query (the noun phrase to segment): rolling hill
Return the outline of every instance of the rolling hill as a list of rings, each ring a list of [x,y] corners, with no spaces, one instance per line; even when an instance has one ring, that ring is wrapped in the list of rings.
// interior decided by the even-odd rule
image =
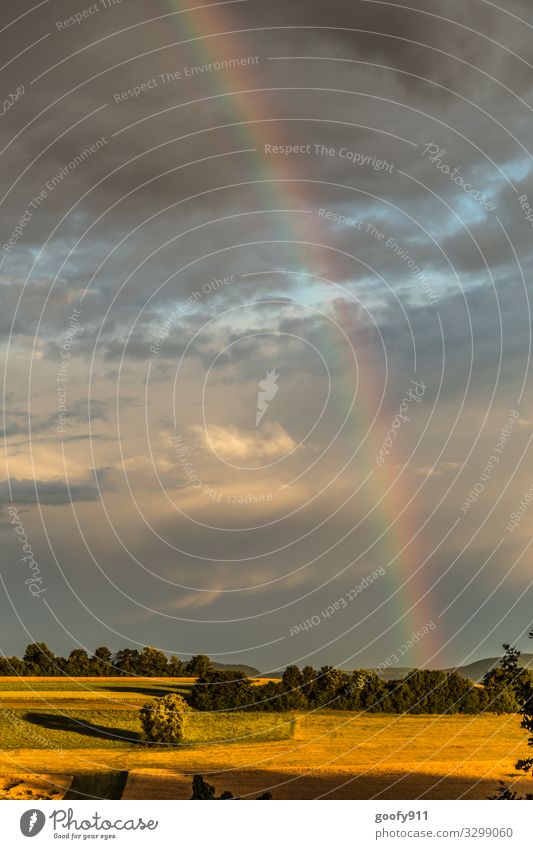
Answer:
[[[447,668],[442,671],[449,672],[456,671],[464,677],[472,680],[477,683],[481,681],[485,673],[492,668],[500,663],[501,656],[496,657],[484,658],[463,666]],[[390,667],[385,669],[380,673],[382,678],[387,681],[404,678],[411,670],[410,668],[400,667]],[[533,654],[525,653],[521,655],[521,665],[533,670]]]
[[[501,657],[493,657],[479,660],[467,665],[455,668],[460,674],[477,682],[481,681],[485,673],[492,668],[500,663]],[[533,654],[523,653],[520,659],[522,666],[533,669]],[[454,671],[452,668],[444,671]]]

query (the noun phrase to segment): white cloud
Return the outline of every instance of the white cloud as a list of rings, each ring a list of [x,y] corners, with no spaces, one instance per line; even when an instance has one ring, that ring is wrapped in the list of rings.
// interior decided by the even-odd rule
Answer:
[[[297,444],[286,430],[278,422],[266,423],[256,430],[248,430],[234,426],[222,426],[214,425],[205,430],[199,426],[192,426],[189,430],[196,442],[208,450],[213,451],[226,461],[255,461],[274,460],[282,457],[295,450]]]

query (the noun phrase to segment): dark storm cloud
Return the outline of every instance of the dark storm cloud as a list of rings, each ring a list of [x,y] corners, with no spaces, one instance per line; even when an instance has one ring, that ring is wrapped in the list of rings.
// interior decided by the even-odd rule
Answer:
[[[83,502],[94,501],[99,498],[98,488],[93,483],[73,481],[68,483],[61,481],[43,481],[30,479],[22,480],[12,479],[8,481],[0,482],[0,503],[6,504],[11,503],[23,505],[41,504],[50,505],[64,505],[73,502]],[[103,473],[99,475],[103,478]]]
[[[17,261],[47,237],[66,210],[70,199],[73,203],[98,180],[118,168],[80,207],[79,219],[70,214],[48,247],[42,270],[46,277],[57,271],[66,254],[66,248],[108,205],[148,179],[149,185],[135,192],[90,233],[65,268],[70,291],[86,282],[88,269],[101,257],[101,247],[107,243],[111,249],[130,228],[176,199],[176,190],[181,198],[220,184],[221,159],[177,171],[169,177],[154,180],[154,175],[175,167],[176,144],[163,145],[155,154],[143,155],[156,143],[190,132],[237,118],[227,99],[210,102],[208,111],[199,122],[196,113],[185,107],[142,122],[131,132],[125,132],[65,178],[60,187],[49,194],[42,212],[34,216],[17,248],[17,260],[10,254],[8,264]],[[131,50],[139,43],[113,37],[79,54],[76,58],[51,71],[25,95],[17,109],[7,116],[7,125],[13,119],[16,129],[23,119],[34,114],[37,107],[44,108],[58,94],[64,91],[64,68],[73,68],[72,85],[99,74],[94,81],[81,85],[69,99],[68,115],[58,104],[7,152],[13,174],[17,174],[37,155],[38,159],[22,182],[4,205],[4,228],[8,233],[11,225],[24,210],[21,200],[29,198],[36,185],[44,185],[95,138],[110,138],[114,130],[157,112],[168,105],[168,91],[162,87],[145,97],[115,104],[111,95],[143,79],[154,64],[168,63],[169,50],[126,63],[107,74],[99,75],[104,68],[119,64],[136,53]],[[450,35],[448,23],[435,26],[435,18],[386,5],[370,3],[338,3],[325,14],[321,4],[292,4],[290,10],[279,4],[246,3],[226,8],[229,23],[255,28],[251,43],[271,46],[271,32],[260,28],[278,25],[288,27],[277,32],[280,48],[296,50],[303,34],[295,30],[305,12],[305,26],[325,27],[307,32],[312,44],[336,45],[336,56],[347,45],[347,59],[354,53],[389,59],[413,72],[426,72],[436,79],[448,73],[442,55],[416,46],[402,39],[449,47]],[[182,209],[175,207],[170,222],[165,216],[146,226],[109,261],[93,285],[95,299],[89,303],[86,315],[98,317],[115,291],[124,267],[129,270],[151,250],[157,223],[159,244],[165,235],[206,220],[232,210],[233,202],[226,192],[212,192]],[[66,4],[54,4],[53,14],[47,7],[26,18],[24,35],[15,27],[18,38],[37,38],[46,23],[53,33],[40,49],[25,57],[24,74],[44,71],[53,43],[59,52],[54,61],[85,44],[96,23],[91,21],[64,33],[54,32],[52,24],[71,8]],[[336,87],[357,88],[367,85],[379,95],[383,83],[363,67],[356,71],[349,65],[319,63],[322,80],[313,78],[315,71],[297,64],[290,68],[290,83],[320,87],[334,81]],[[370,170],[358,172],[358,187],[386,196],[402,208],[432,203],[432,198],[407,180],[385,180],[381,187],[376,174]],[[379,156],[400,157],[415,174],[428,170],[418,153],[371,131],[359,130],[358,144],[371,145],[371,151]],[[230,131],[222,130],[215,133],[200,133],[179,147],[181,162],[234,148],[237,139]],[[160,259],[151,260],[138,282],[128,285],[127,303],[121,302],[122,322],[128,326],[146,292],[146,276],[151,288],[169,262],[164,252]],[[344,131],[327,124],[318,127],[303,123],[283,128],[288,140],[305,137],[306,143],[338,144],[346,139]],[[454,49],[465,54],[473,64],[483,60],[500,62],[498,50],[487,50],[487,41],[473,36],[465,29],[454,29]],[[147,10],[146,4],[130,4],[100,20],[107,33],[140,21]],[[454,17],[455,12],[464,28],[479,25],[479,11],[435,3],[425,11]],[[346,97],[313,91],[309,95],[316,115],[337,114],[337,104],[347,104]],[[508,36],[508,21],[506,16],[483,4],[483,28],[496,39],[500,30]],[[424,119],[416,112],[405,112],[400,105],[395,118],[395,130],[409,139],[413,129],[422,128]],[[350,169],[338,158],[331,162],[312,163],[322,170],[322,179],[341,183],[350,178]],[[365,98],[354,102],[364,110],[363,123],[388,125],[380,117],[383,113],[383,102]],[[223,182],[232,183],[248,176],[239,157],[223,160]],[[326,191],[328,203],[334,207],[348,203],[351,195],[361,214],[361,195],[329,187]],[[302,114],[297,103],[306,95],[288,92],[275,108],[281,116]],[[72,124],[104,103],[109,105],[49,146],[51,122],[58,136]],[[54,319],[54,300],[60,307],[63,295],[61,288],[48,304],[44,322],[52,322],[50,330],[64,319],[60,309]],[[31,292],[25,296],[21,322],[28,321],[32,295],[37,305],[42,303],[44,283],[40,291],[33,282]],[[451,98],[448,104],[450,118],[472,119],[472,110]],[[188,81],[182,100],[205,92],[205,81],[199,77]],[[150,25],[142,31],[147,36],[146,51],[161,44],[161,31]],[[280,73],[280,83],[287,85],[287,66],[282,63],[270,63],[265,71],[262,67],[257,73]],[[164,44],[188,35],[180,17],[177,28],[164,31]],[[334,27],[349,27],[384,33],[391,37],[359,34],[354,49],[354,33],[343,33]],[[207,231],[201,231],[186,238],[192,254],[196,256]],[[402,78],[402,85],[415,85],[414,97],[434,101],[434,92],[419,90],[411,78]],[[254,190],[242,189],[237,191],[239,207],[254,202]],[[519,41],[512,48],[519,52],[526,44],[521,28],[514,28],[511,36]],[[468,158],[479,154],[467,144],[460,154],[460,161],[468,166]],[[465,80],[464,66],[452,63],[459,89]],[[450,196],[454,186],[441,180],[438,189]],[[129,158],[142,154],[131,166],[120,167]],[[177,282],[178,287],[195,285],[188,271],[186,284]],[[250,234],[249,223],[245,219],[240,222]],[[268,253],[264,250],[266,266],[271,262]],[[274,175],[279,167],[277,162],[271,165]],[[222,232],[221,244],[226,242],[227,234]],[[183,241],[175,243],[178,250],[182,250]],[[263,221],[255,229],[261,232]],[[132,39],[138,30],[131,30]],[[239,229],[234,230],[237,242]]]
[[[33,517],[37,499],[66,520],[51,530],[59,561],[87,604],[129,638],[175,650],[225,652],[287,636],[289,622],[303,620],[406,545],[408,551],[358,607],[301,645],[280,643],[241,658],[271,669],[316,650],[316,662],[340,662],[388,624],[388,598],[427,555],[426,587],[443,577],[431,599],[435,616],[488,555],[530,479],[520,459],[532,426],[527,393],[501,468],[472,512],[447,536],[491,452],[499,429],[517,402],[528,364],[530,283],[520,276],[531,264],[531,228],[516,197],[533,191],[529,146],[532,38],[528,3],[512,1],[503,10],[482,0],[420,0],[412,10],[399,3],[258,0],[221,6],[214,16],[191,12],[136,26],[169,10],[146,0],[130,0],[63,30],[56,23],[76,11],[69,1],[46,3],[1,34],[6,61],[43,36],[48,36],[5,68],[4,90],[25,86],[24,95],[2,117],[1,246],[13,238],[0,273],[0,337],[10,340],[6,437],[15,500]],[[258,472],[252,484],[278,492],[265,517],[319,494],[308,510],[254,532],[217,534],[178,515],[161,493],[155,471],[175,502],[198,520],[233,527],[257,522],[252,511],[223,509],[215,498],[197,500],[170,440],[175,416],[198,474],[217,493],[249,491],[249,478],[234,473],[198,439],[204,378],[216,359],[207,388],[209,421],[231,445],[261,452],[254,426],[259,381],[272,366],[281,372],[279,391],[266,419],[288,443],[304,435],[328,386],[325,374],[295,337],[314,345],[325,357],[334,386],[331,403],[312,437],[288,464],[288,478],[324,450],[323,463],[283,493],[277,469]],[[69,491],[58,477],[56,380],[70,312],[81,307],[66,383],[69,430],[62,441],[76,471]],[[423,404],[413,412],[386,470],[376,470],[375,456],[414,374],[428,385]],[[160,75],[218,59],[258,55],[260,62],[232,75],[209,72],[162,84]],[[526,567],[522,567],[461,638],[467,644],[484,637],[496,606],[508,607],[524,584]],[[355,409],[337,440],[329,444],[350,401],[355,377],[345,359],[346,344],[310,306],[339,322],[356,351],[361,383]],[[495,203],[488,213],[423,152],[431,142],[440,148],[442,162]],[[442,644],[478,604],[480,587],[476,582],[451,609]],[[392,510],[412,497],[408,520],[416,530],[445,499],[413,547]],[[347,474],[322,494],[322,489],[360,443],[378,408],[376,427]],[[65,623],[92,632],[94,624],[69,593]],[[28,477],[25,403],[29,394],[36,483]],[[264,144],[309,145],[311,154],[287,157],[266,154]],[[384,611],[351,635],[338,637],[372,605],[384,602]],[[394,647],[394,635],[380,639],[361,665],[380,662]],[[526,521],[504,547],[505,565],[515,557],[528,534]],[[339,153],[343,149],[393,165],[391,171],[355,164]],[[374,481],[332,518],[327,518],[370,470]],[[402,475],[389,500],[364,518],[389,483],[384,472]],[[173,396],[178,359],[196,331],[198,335]],[[484,535],[474,535],[488,508],[501,494],[501,502]],[[5,0],[1,27],[21,14],[20,2]],[[84,542],[67,516],[69,500],[76,501]],[[155,78],[159,84],[125,99],[120,94]],[[218,30],[243,32],[171,46]],[[229,620],[217,627],[178,621],[197,618]],[[486,570],[488,593],[498,581],[497,566]],[[322,521],[321,529],[293,547],[291,542]],[[362,222],[359,229],[338,224],[339,214]],[[248,561],[273,543],[284,551]],[[251,344],[239,340],[262,330],[272,334]],[[86,468],[100,468],[101,494]],[[446,662],[456,662],[463,647],[456,641]],[[233,273],[231,285],[201,289]],[[85,546],[95,549],[102,572],[97,570]],[[30,206],[33,196],[46,191],[38,210]],[[266,307],[259,302],[274,294],[279,303]],[[315,145],[335,150],[333,155],[315,152]],[[165,580],[195,588],[173,590]],[[204,552],[209,562],[184,554]],[[148,349],[164,333],[156,354]],[[4,480],[0,500],[10,501]]]
[[[420,15],[389,3],[337,3],[326,11],[322,4],[270,4],[248,3],[225,7],[229,24],[257,30],[245,36],[265,54],[264,47],[273,43],[268,25],[325,27],[305,33],[305,39],[324,48],[334,44],[336,58],[346,44],[345,58],[364,56],[368,61],[388,60],[411,73],[427,74],[433,79],[452,76],[460,91],[469,73],[465,66],[429,49],[410,43],[417,41],[447,49],[451,46],[473,64],[494,63],[499,67],[505,53],[469,31],[436,21],[429,12],[455,18],[465,27],[481,28],[494,39],[509,34],[509,18],[486,4],[433,4]],[[58,104],[10,152],[14,168],[40,155],[32,171],[34,187],[40,175],[44,184],[90,142],[147,115],[168,106],[168,89],[160,88],[140,98],[115,105],[112,94],[150,77],[159,66],[172,65],[175,48],[131,61],[79,87],[69,99],[68,115]],[[213,102],[200,122],[190,108],[179,109],[141,123],[134,132],[124,134],[67,178],[74,199],[107,173],[157,144],[202,127],[224,123],[224,118],[238,119],[225,98]],[[6,116],[18,129],[23,118],[33,116],[37,105],[43,108],[64,90],[64,70],[72,69],[71,85],[75,85],[142,52],[188,36],[183,17],[178,15],[176,28],[160,29],[152,25],[142,28],[146,41],[139,52],[135,29],[130,34],[130,42],[119,37],[105,40],[49,73],[25,95],[13,116]],[[44,26],[53,33],[37,52],[24,58],[23,77],[45,70],[49,56],[56,61],[85,43],[95,20],[64,33],[53,32],[55,16],[71,10],[68,3],[55,3],[52,11],[46,7],[27,18],[24,35],[16,28],[16,36],[25,42],[42,34]],[[123,220],[140,204],[148,212],[158,210],[177,187],[183,197],[201,189],[198,172],[193,168],[163,180],[155,180],[120,209]],[[104,183],[98,197],[116,199],[121,190],[129,192],[134,184],[154,179],[153,155],[142,156],[133,165],[122,168]],[[340,63],[319,63],[323,87],[334,81],[349,89],[367,85],[379,95],[380,81],[364,67],[356,68]],[[279,68],[282,83],[321,85],[310,67],[266,62],[258,71],[259,77]],[[148,4],[124,4],[99,23],[113,32],[147,17]],[[199,134],[179,148],[185,162],[189,151],[196,159],[213,153],[213,134]],[[38,239],[54,221],[55,206],[64,202],[61,189],[47,199],[48,215],[32,222],[33,237]],[[280,54],[290,48],[296,54],[304,33],[295,29],[283,29],[275,32]],[[58,133],[107,102],[107,107],[60,138],[41,155],[42,148],[50,142],[50,121]],[[343,95],[311,93],[316,115],[327,117],[327,103],[333,101],[349,103]],[[175,146],[170,143],[155,153],[161,172],[174,165]],[[527,47],[527,31],[515,26],[509,48],[519,53]],[[205,92],[204,79],[189,79],[181,102]],[[414,78],[402,77],[402,84],[408,89],[415,86],[415,96],[434,102],[436,91],[420,90]],[[397,124],[406,131],[418,119],[416,113],[403,113],[399,107]],[[210,187],[221,164],[215,160],[201,166]],[[383,111],[384,103],[360,102],[366,118]],[[226,158],[223,167],[230,183],[241,167]],[[319,141],[329,142],[336,136],[333,128],[321,127]],[[343,32],[334,28],[342,26],[371,31],[376,35]],[[305,94],[284,94],[284,104],[297,103]],[[216,193],[208,201],[211,210],[224,203]],[[216,139],[223,151],[225,135],[231,142],[232,134],[224,130]],[[12,67],[13,83],[21,73],[19,64]],[[447,106],[453,110],[458,108],[452,97]],[[241,42],[225,38],[232,47]],[[221,52],[228,50],[221,38]],[[267,105],[275,96],[265,95]],[[17,212],[8,206],[7,215]]]

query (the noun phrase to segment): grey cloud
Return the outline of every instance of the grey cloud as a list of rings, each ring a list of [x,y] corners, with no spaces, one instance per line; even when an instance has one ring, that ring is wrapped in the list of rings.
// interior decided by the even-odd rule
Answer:
[[[24,479],[20,480],[12,478],[8,481],[0,482],[0,502],[6,504],[10,503],[28,505],[39,504],[60,506],[74,502],[87,502],[99,500],[99,490],[93,482],[71,481],[67,484],[65,481]],[[104,472],[100,471],[99,476],[103,483]]]
[[[49,31],[51,35],[4,69],[5,90],[25,84],[25,94],[1,120],[6,141],[32,121],[2,156],[2,194],[17,181],[0,208],[0,246],[5,244],[35,194],[98,137],[109,141],[64,175],[29,221],[1,267],[0,337],[6,341],[17,308],[7,367],[7,446],[20,460],[29,390],[37,482],[13,471],[14,496],[30,519],[37,517],[36,496],[62,521],[49,530],[60,564],[88,606],[130,638],[182,651],[230,651],[287,635],[289,620],[301,621],[405,546],[405,554],[361,604],[300,644],[279,642],[241,658],[267,669],[312,652],[317,662],[340,662],[376,636],[361,665],[380,662],[403,636],[402,624],[380,639],[397,607],[408,609],[411,597],[398,589],[455,523],[527,375],[530,323],[527,297],[515,256],[495,217],[506,227],[525,273],[531,262],[531,229],[513,191],[495,165],[533,199],[533,174],[527,154],[531,71],[512,51],[531,62],[530,30],[507,12],[533,22],[527,1],[508,0],[503,10],[481,0],[429,0],[414,11],[393,3],[257,0],[221,7],[214,22],[192,11],[114,34],[158,14],[149,0],[127,3],[61,33],[54,22],[73,13],[69,1],[47,3],[6,31],[7,60]],[[202,389],[207,370],[226,345],[206,385],[207,424],[252,430],[260,378],[274,365],[282,376],[268,416],[297,441],[315,421],[328,384],[320,362],[296,341],[278,333],[299,335],[321,351],[329,368],[333,391],[324,416],[301,452],[280,468],[288,479],[324,449],[326,453],[293,496],[316,494],[355,450],[361,449],[336,487],[278,527],[238,533],[210,531],[170,512],[148,455],[172,497],[183,505],[191,494],[170,439],[175,421],[184,434],[202,422]],[[530,435],[527,391],[519,406],[526,424],[516,427],[499,469],[479,502],[431,557],[419,576],[435,615],[459,592],[502,535],[506,519],[530,482],[521,454]],[[89,283],[72,349],[66,386],[69,430],[62,442],[76,470],[96,466],[108,515],[131,553],[155,573],[154,579],[127,554],[109,526],[93,476],[77,472],[71,490],[81,527],[103,570],[137,605],[112,588],[96,567],[70,518],[65,482],[48,478],[60,455],[55,427],[56,373],[68,318]],[[114,95],[168,71],[244,54],[260,56],[260,63],[233,75],[204,72],[116,102]],[[374,460],[414,372],[413,339],[419,376],[429,387],[423,403],[402,431],[383,475]],[[466,645],[484,638],[499,607],[509,607],[528,579],[523,565],[460,637]],[[495,201],[495,215],[486,213],[422,153],[430,141],[445,149],[442,159]],[[212,487],[240,487],[244,477],[196,445],[190,445],[201,478]],[[148,350],[169,315],[207,282],[231,273],[236,281],[201,298],[176,319],[157,356]],[[370,471],[371,481],[347,507],[299,545],[239,567],[241,559],[289,542],[324,520]],[[440,645],[456,633],[479,599],[483,581],[473,581],[443,620]],[[76,633],[93,634],[94,623],[58,578],[55,590],[65,624]],[[332,440],[351,400],[356,375],[344,342],[310,307],[321,309],[340,323],[356,350],[360,386],[354,409],[337,439]],[[195,514],[213,524],[253,525],[254,513],[225,511],[211,498]],[[319,217],[321,207],[375,225],[384,239]],[[390,236],[424,273],[435,296],[431,304],[403,257],[385,245]],[[158,534],[185,551],[207,551],[209,566],[169,548],[143,524],[137,508],[147,514]],[[264,144],[309,144],[313,153],[288,157],[265,154]],[[525,521],[502,549],[501,568],[507,567],[527,537]],[[391,172],[350,163],[340,148],[394,164]],[[474,533],[518,465],[516,476],[483,534]],[[227,620],[217,626],[195,625],[156,614],[187,615],[188,604],[199,618]],[[346,540],[295,578],[276,581],[347,535]],[[211,321],[190,352],[173,395],[178,361],[189,339]],[[402,477],[356,533],[350,533],[398,474]],[[384,609],[344,638],[340,634],[381,601]],[[168,46],[220,27],[240,33]],[[20,14],[20,2],[4,0],[1,26]],[[442,497],[444,501],[414,545],[409,540]],[[509,631],[505,622],[486,646],[494,654]],[[455,663],[464,649],[455,638],[442,662]],[[239,584],[269,583],[259,592],[231,593]],[[90,446],[87,405],[89,391],[96,432]],[[486,588],[494,588],[500,566],[487,567]],[[260,473],[263,486],[280,484],[273,471]],[[172,591],[162,578],[198,588]],[[260,331],[273,334],[241,344],[242,336]],[[334,148],[335,155],[314,154],[314,144]],[[334,577],[369,546],[358,565]],[[145,411],[145,380],[151,359],[151,379]],[[279,303],[268,308],[258,302],[274,295]],[[249,613],[252,625],[231,623]],[[438,461],[442,474],[424,475]],[[77,91],[46,108],[74,85]],[[446,571],[464,545],[457,567]],[[50,69],[75,50],[77,57]],[[29,269],[51,235],[31,275]],[[0,500],[9,503],[4,480]],[[411,617],[426,615],[418,604]],[[334,283],[313,281],[308,272]]]

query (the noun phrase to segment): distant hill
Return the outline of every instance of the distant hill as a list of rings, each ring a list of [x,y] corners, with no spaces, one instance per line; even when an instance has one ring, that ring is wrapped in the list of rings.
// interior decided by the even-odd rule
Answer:
[[[212,668],[220,670],[229,671],[240,671],[244,672],[247,676],[252,677],[256,676],[260,677],[260,672],[255,668],[251,666],[244,664],[228,664],[213,662],[212,660],[211,664]]]
[[[489,658],[479,660],[465,666],[457,667],[456,671],[460,673],[463,677],[469,678],[477,682],[481,681],[485,673],[499,664],[502,656]],[[520,665],[533,670],[533,654],[523,653],[520,658]],[[444,671],[454,671],[452,668]]]
[[[406,677],[412,670],[412,668],[400,667],[391,667],[380,670],[374,670],[379,676],[382,680],[387,681],[402,679]]]
[[[489,658],[481,659],[464,666],[448,668],[442,671],[447,672],[456,671],[464,677],[472,680],[477,683],[482,680],[486,672],[499,664],[501,660],[501,656]],[[411,670],[410,668],[398,667],[389,667],[379,672],[381,678],[386,681],[401,679],[407,676]],[[533,670],[533,654],[523,653],[520,658],[521,666],[529,668]]]
[[[481,681],[487,671],[498,665],[501,660],[501,656],[489,658],[481,659],[464,666],[447,668],[442,671],[449,672],[456,671],[464,677],[472,680],[477,683]],[[413,668],[407,667],[398,667],[394,666],[380,670],[374,670],[384,681],[399,680],[404,678],[411,672]],[[521,666],[529,668],[533,670],[533,654],[523,653],[520,658]],[[283,671],[280,671],[261,676],[268,678],[281,678]],[[252,667],[234,667],[245,670],[252,669]],[[248,673],[249,675],[260,674],[256,671]],[[222,668],[221,664],[217,667]]]

